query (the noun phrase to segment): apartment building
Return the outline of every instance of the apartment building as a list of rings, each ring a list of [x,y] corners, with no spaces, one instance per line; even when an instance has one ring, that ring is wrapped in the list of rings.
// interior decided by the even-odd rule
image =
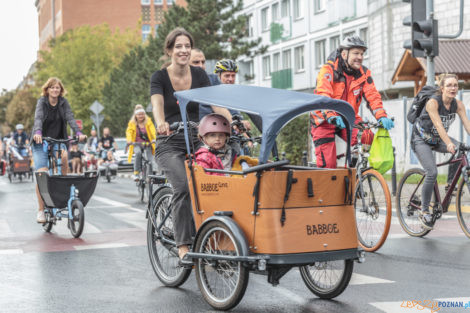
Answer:
[[[284,88],[302,91],[312,91],[316,84],[316,77],[319,69],[331,52],[335,50],[344,37],[354,34],[358,35],[368,43],[369,48],[365,56],[364,65],[371,69],[377,89],[392,97],[399,97],[404,90],[408,93],[413,87],[413,82],[402,82],[392,85],[391,78],[404,52],[403,41],[411,38],[411,28],[401,25],[404,17],[411,14],[410,4],[399,0],[244,0],[244,13],[249,16],[247,27],[249,36],[253,38],[261,37],[263,45],[269,46],[267,52],[252,58],[239,58],[240,66],[239,83],[270,87]],[[460,0],[434,0],[435,17],[439,20],[439,34],[456,34],[458,27]],[[470,19],[465,19],[463,34],[458,39],[470,39]],[[470,8],[470,3],[466,0],[465,7],[466,13]]]
[[[82,25],[89,25],[93,26],[106,23],[113,29],[121,29],[136,28],[141,22],[141,27],[142,39],[144,40],[151,34],[155,34],[155,31],[162,22],[164,13],[169,7],[175,3],[182,6],[186,6],[185,0],[79,0],[35,0],[35,5],[38,11],[39,37],[40,50],[47,49],[47,44],[50,39],[60,35],[66,31]]]

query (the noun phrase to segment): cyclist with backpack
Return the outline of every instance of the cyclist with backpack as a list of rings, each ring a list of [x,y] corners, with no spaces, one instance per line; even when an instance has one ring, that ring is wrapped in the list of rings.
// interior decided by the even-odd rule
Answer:
[[[354,109],[356,113],[356,123],[362,120],[358,114],[359,108],[363,98],[377,120],[388,130],[394,127],[394,122],[388,117],[383,107],[381,97],[375,86],[370,71],[366,67],[362,65],[364,54],[367,49],[365,42],[359,36],[348,36],[343,41],[337,50],[330,55],[327,62],[321,69],[317,77],[317,85],[315,90],[315,94],[326,96],[331,98],[343,100],[349,103]],[[342,118],[334,111],[315,111],[310,114],[311,126],[311,134],[314,141],[317,167],[336,168],[336,155],[335,135],[337,134],[344,139],[346,138],[345,125]],[[354,128],[352,132],[352,145],[357,144],[357,137],[358,129]]]
[[[466,114],[464,104],[456,98],[458,91],[458,77],[454,74],[441,74],[439,77],[437,92],[429,98],[419,113],[420,105],[414,106],[416,118],[413,125],[413,130],[411,140],[411,146],[424,170],[426,175],[422,188],[422,211],[419,217],[424,227],[428,229],[433,229],[432,217],[429,208],[433,187],[437,177],[437,168],[433,151],[444,153],[448,152],[455,153],[459,142],[453,138],[449,137],[448,132],[450,126],[454,121],[457,113],[460,118],[464,127],[468,134],[470,134],[470,122]],[[412,109],[408,115],[408,120],[412,119]]]

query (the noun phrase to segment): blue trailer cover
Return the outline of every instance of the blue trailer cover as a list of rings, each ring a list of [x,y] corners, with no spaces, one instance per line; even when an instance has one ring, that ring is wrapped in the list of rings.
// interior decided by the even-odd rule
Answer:
[[[222,107],[259,115],[262,119],[262,129],[263,137],[261,145],[259,160],[260,164],[266,163],[277,136],[284,125],[297,116],[305,112],[323,109],[333,110],[344,117],[348,137],[347,154],[348,164],[350,164],[350,152],[351,132],[355,119],[355,113],[351,105],[344,101],[307,93],[271,88],[242,85],[221,84],[216,86],[207,87],[175,92],[175,96],[179,104],[183,121],[186,125],[187,116],[185,115],[187,104],[192,101],[202,104]],[[187,150],[190,151],[188,129],[185,127],[184,133],[186,141]]]

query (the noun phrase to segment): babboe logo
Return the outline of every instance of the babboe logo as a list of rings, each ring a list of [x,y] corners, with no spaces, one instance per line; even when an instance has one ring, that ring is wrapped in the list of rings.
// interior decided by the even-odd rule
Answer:
[[[217,192],[221,189],[224,188],[228,188],[228,183],[218,182],[214,183],[201,183],[200,188],[201,192]]]
[[[306,229],[307,235],[311,236],[314,235],[320,235],[332,233],[340,233],[338,225],[337,227],[337,222],[332,224],[324,224],[310,225],[306,225]]]

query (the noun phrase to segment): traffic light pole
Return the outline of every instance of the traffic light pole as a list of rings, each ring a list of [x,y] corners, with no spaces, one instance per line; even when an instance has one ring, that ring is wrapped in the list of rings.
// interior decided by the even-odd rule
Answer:
[[[430,86],[434,86],[435,80],[435,78],[434,57],[430,55],[427,55],[427,81],[426,85]],[[434,0],[426,0],[426,17],[429,21],[430,18],[432,20],[434,16],[433,3]]]

